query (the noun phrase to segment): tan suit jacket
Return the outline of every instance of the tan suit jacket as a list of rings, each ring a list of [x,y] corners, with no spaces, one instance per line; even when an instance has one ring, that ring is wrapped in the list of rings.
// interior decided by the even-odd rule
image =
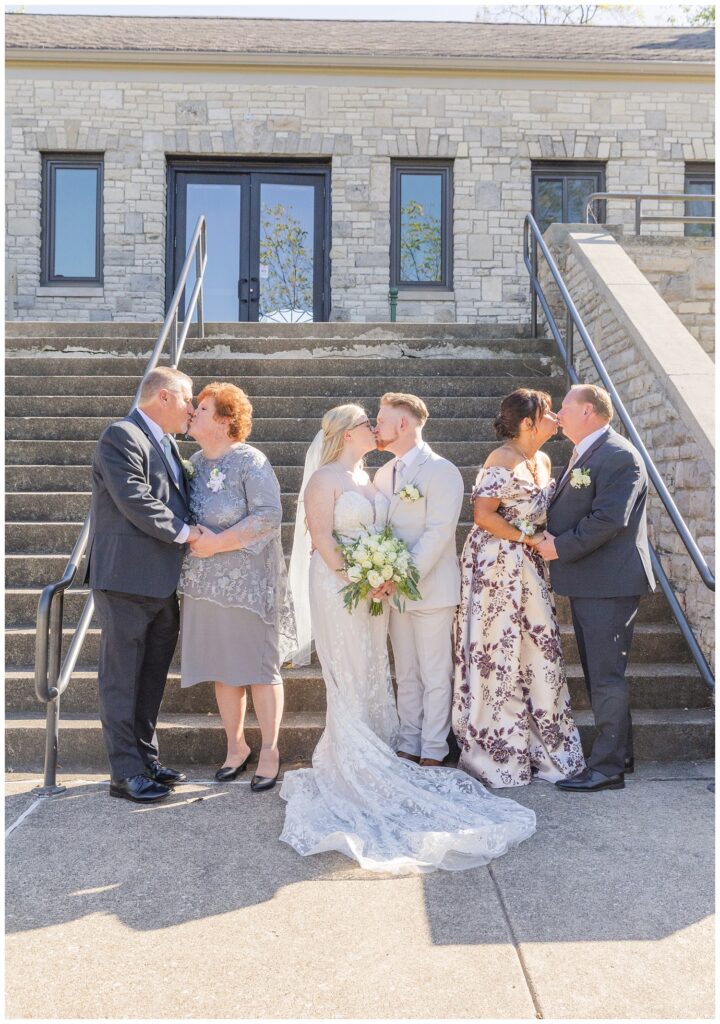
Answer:
[[[461,473],[451,462],[435,453],[427,443],[423,443],[421,451],[397,485],[398,492],[411,483],[420,491],[421,497],[415,502],[405,501],[392,492],[393,467],[397,459],[390,460],[375,473],[374,484],[390,501],[386,521],[400,539],[406,542],[420,575],[419,588],[422,596],[421,600],[405,603],[408,611],[437,609],[457,605],[460,600],[460,570],[456,547],[455,533],[462,506],[464,487]]]

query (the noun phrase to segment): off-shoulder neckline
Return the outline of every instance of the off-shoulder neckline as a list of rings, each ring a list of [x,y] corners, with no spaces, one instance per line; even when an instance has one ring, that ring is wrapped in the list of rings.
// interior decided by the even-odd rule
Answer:
[[[543,490],[551,485],[554,478],[551,476],[546,485],[542,486],[533,481],[529,481],[522,477],[517,475],[514,470],[510,470],[502,466],[484,466],[479,470],[484,473],[488,473],[492,471],[498,471],[506,474],[519,483],[531,488],[538,490]]]

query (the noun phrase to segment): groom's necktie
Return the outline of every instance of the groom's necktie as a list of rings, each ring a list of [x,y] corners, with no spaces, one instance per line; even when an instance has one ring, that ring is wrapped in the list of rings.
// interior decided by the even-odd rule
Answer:
[[[171,445],[169,436],[164,434],[160,442],[162,448],[165,454],[167,461],[171,468],[174,478],[177,484],[179,477],[179,468]]]
[[[405,468],[404,464],[401,459],[397,459],[393,466],[392,481],[392,488],[393,494],[397,493],[397,486],[401,479]]]

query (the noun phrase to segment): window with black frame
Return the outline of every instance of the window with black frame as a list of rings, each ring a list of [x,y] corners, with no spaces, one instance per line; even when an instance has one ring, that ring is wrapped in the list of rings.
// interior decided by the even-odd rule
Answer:
[[[103,157],[97,154],[45,154],[43,158],[41,236],[42,259],[41,284],[46,285],[102,285],[102,213]]]
[[[685,193],[703,196],[715,196],[715,168],[713,163],[698,163],[696,164],[686,164],[685,175]],[[709,201],[687,201],[685,205],[685,216],[691,216],[706,217],[714,215],[714,203]],[[686,223],[684,232],[686,236],[697,237],[715,237],[714,224],[700,224]]]
[[[593,193],[605,191],[605,164],[572,161],[562,162],[532,162],[532,213],[542,233],[552,223],[585,223],[587,202]],[[605,219],[604,202],[596,202],[593,207],[597,221],[601,224]]]
[[[432,161],[397,161],[392,164],[391,193],[391,285],[397,287],[450,289],[452,284],[452,163]]]

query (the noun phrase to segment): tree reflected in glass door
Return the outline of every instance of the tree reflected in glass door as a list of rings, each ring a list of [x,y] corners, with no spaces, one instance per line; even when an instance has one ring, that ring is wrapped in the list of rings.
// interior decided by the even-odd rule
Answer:
[[[263,182],[261,187],[259,254],[259,322],[309,322],[313,320],[314,290],[315,216],[315,187],[311,185],[281,184]]]

